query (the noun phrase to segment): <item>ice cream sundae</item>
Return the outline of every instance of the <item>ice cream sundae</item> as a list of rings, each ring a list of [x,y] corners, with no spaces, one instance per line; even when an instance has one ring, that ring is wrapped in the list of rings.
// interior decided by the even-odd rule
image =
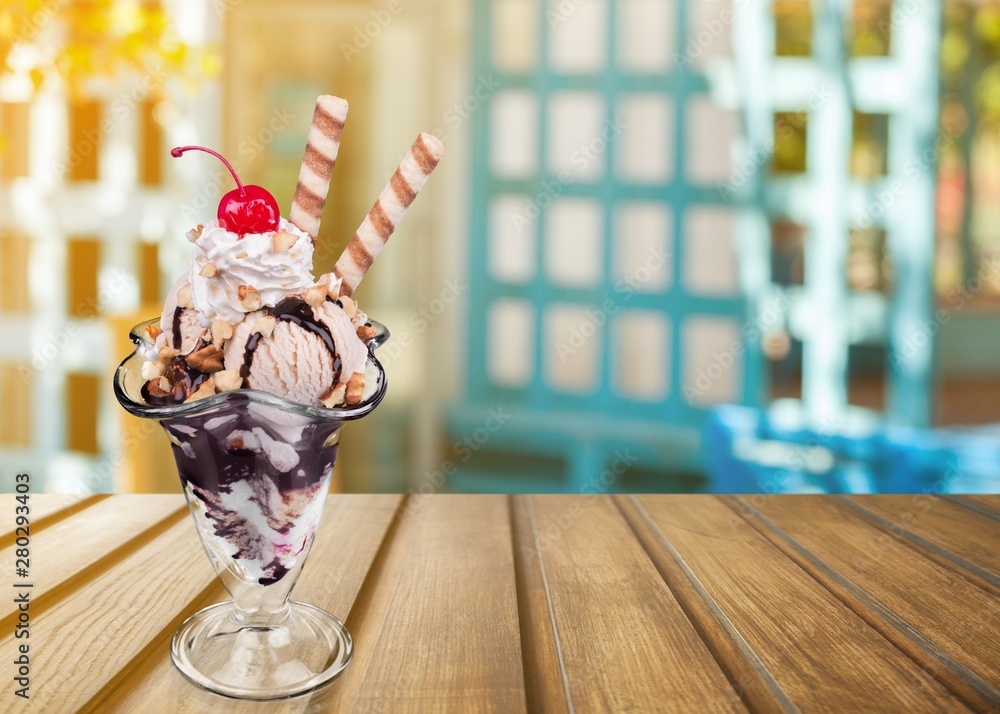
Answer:
[[[311,548],[323,511],[339,443],[340,426],[373,411],[386,392],[385,374],[374,353],[389,333],[367,317],[351,296],[442,156],[442,143],[428,134],[420,134],[329,274],[312,277],[313,251],[348,109],[346,101],[323,95],[317,101],[291,210],[283,219],[273,196],[261,186],[244,185],[223,156],[205,147],[180,146],[170,152],[177,159],[192,151],[205,151],[226,163],[237,186],[221,200],[216,217],[186,232],[193,249],[189,268],[171,287],[160,317],[132,329],[136,351],[121,364],[115,375],[115,395],[130,414],[159,421],[169,435],[183,487],[204,548],[233,600],[203,608],[178,627],[171,644],[171,658],[183,674],[202,687],[237,698],[277,699],[309,691],[329,681],[348,665],[354,647],[348,630],[332,613],[288,598]]]

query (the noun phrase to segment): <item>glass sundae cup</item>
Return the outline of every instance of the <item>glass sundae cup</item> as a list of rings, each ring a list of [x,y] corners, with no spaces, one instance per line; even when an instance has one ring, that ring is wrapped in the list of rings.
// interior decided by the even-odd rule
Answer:
[[[293,696],[320,687],[344,670],[352,658],[352,637],[340,619],[317,607],[288,599],[306,561],[322,516],[337,451],[341,425],[369,414],[385,396],[386,376],[373,351],[389,337],[385,327],[372,321],[376,334],[367,341],[373,391],[358,405],[341,408],[310,407],[255,389],[237,389],[188,403],[152,407],[143,400],[141,368],[151,344],[146,328],[152,321],[135,326],[129,335],[138,348],[117,368],[114,383],[116,397],[129,414],[158,421],[169,437],[186,498],[204,549],[232,600],[211,605],[188,618],[174,634],[170,652],[175,665],[192,682],[210,691],[236,698],[266,700]]]

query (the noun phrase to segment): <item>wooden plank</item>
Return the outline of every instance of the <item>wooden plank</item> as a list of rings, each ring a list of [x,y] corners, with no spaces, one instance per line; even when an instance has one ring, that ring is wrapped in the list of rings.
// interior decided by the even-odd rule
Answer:
[[[395,591],[395,585],[408,565],[409,554],[405,544],[399,537],[402,522],[413,515],[408,513],[411,507],[409,499],[404,499],[399,515],[386,532],[382,546],[372,563],[364,583],[356,598],[346,622],[354,642],[354,656],[352,662],[339,679],[324,691],[314,694],[311,699],[317,706],[310,711],[350,711],[362,686]],[[399,682],[389,689],[389,694],[394,694],[397,688],[406,686],[408,682],[400,678]],[[372,706],[372,711],[390,711],[381,701]]]
[[[783,496],[758,499],[755,506],[742,497],[730,500],[760,532],[904,652],[976,710],[989,710],[1000,707],[1000,695],[995,684],[1000,681],[1000,638],[996,624],[1000,611],[1000,601],[976,584],[922,555],[919,551],[829,498],[802,496]]]
[[[535,712],[569,712],[568,688],[558,649],[558,644],[548,600],[547,587],[538,554],[527,496],[511,496],[512,522],[520,633],[528,710]]]
[[[904,538],[944,565],[957,568],[996,588],[1000,586],[1000,523],[950,500],[923,494],[914,495],[846,496],[842,498],[884,529]]]
[[[963,495],[947,497],[952,501],[960,504],[979,513],[984,516],[1000,521],[1000,496],[996,495]]]
[[[663,545],[663,536],[648,517],[634,496],[620,496],[615,498],[618,507],[704,642],[720,665],[747,708],[755,712],[785,712],[795,710],[790,700],[756,653],[751,650],[744,640],[682,561],[675,558]]]
[[[182,499],[168,495],[124,495],[105,499],[36,533],[32,531],[30,539],[30,576],[26,581],[32,583],[32,615],[39,615],[58,599],[109,568],[184,516],[187,509]],[[6,632],[18,613],[17,605],[11,601],[0,601],[0,632]],[[0,572],[13,574],[17,547],[13,544],[0,552]]]
[[[393,712],[470,711],[519,712],[526,708],[519,638],[509,513],[506,498],[494,496],[439,495],[408,500],[383,558],[376,566],[349,619],[356,645],[354,662],[331,690],[323,706],[330,711],[389,711]]]
[[[610,498],[587,496],[537,496],[525,498],[535,537],[535,552],[544,582],[571,711],[746,711],[740,699]]]
[[[317,605],[344,619],[351,608],[403,497],[396,495],[330,495],[317,538],[293,595],[293,599]],[[325,692],[276,703],[241,702],[220,697],[195,687],[180,674],[169,659],[169,644],[174,630],[167,630],[132,671],[114,679],[88,703],[84,711],[105,712],[125,712],[148,711],[149,702],[166,702],[172,713],[183,714],[210,711],[220,714],[250,711],[285,713],[326,710],[321,705]],[[224,589],[218,581],[203,599],[184,608],[182,614],[185,618],[202,607],[229,598]]]
[[[105,496],[90,496],[71,494],[30,494],[29,503],[29,516],[33,531],[39,530],[60,519],[77,512],[107,497]],[[13,541],[16,524],[16,507],[21,505],[16,499],[16,494],[1,494],[0,499],[0,547],[5,547]]]
[[[977,503],[995,512],[1000,513],[1000,494],[964,494],[958,497],[960,499]]]
[[[32,622],[30,639],[32,680],[34,684],[30,701],[12,697],[6,704],[8,712],[36,711],[77,711],[113,677],[125,671],[150,642],[179,627],[186,606],[214,583],[215,575],[200,546],[192,522],[181,520],[159,536],[52,608]],[[0,643],[0,651],[13,653],[16,640],[9,636]]]
[[[696,496],[642,496],[631,499],[659,537],[651,554],[671,573],[668,582],[682,578],[691,582],[729,630],[728,635],[747,646],[739,656],[757,658],[765,676],[773,679],[772,691],[778,707],[785,710],[894,711],[943,711],[961,706],[953,695],[770,543],[716,497]],[[768,703],[753,701],[750,706],[755,712]]]

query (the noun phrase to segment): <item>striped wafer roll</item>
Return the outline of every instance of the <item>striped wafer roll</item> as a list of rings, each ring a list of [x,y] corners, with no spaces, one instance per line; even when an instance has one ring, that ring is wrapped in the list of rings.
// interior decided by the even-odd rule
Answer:
[[[443,153],[443,146],[438,138],[422,132],[417,138],[335,265],[333,271],[342,280],[340,294],[348,296],[352,294],[395,229],[407,209],[413,201],[438,163]]]
[[[314,243],[317,237],[321,218],[338,152],[343,128],[349,108],[346,100],[330,95],[321,95],[317,99],[301,168],[289,215],[290,222],[311,236]]]

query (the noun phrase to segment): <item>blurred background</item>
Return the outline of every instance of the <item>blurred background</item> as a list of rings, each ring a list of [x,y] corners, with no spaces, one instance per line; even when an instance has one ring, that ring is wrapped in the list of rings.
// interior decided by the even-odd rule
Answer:
[[[1000,479],[1000,2],[904,0],[423,0],[284,0],[10,0],[0,10],[0,485],[11,491],[14,473],[27,469],[39,489],[54,492],[179,491],[165,434],[121,411],[110,388],[113,370],[130,349],[128,327],[158,314],[165,291],[190,260],[185,230],[212,217],[232,179],[215,161],[170,161],[170,146],[197,143],[221,149],[247,182],[267,186],[288,212],[316,94],[335,93],[352,103],[317,250],[316,274],[328,271],[419,130],[433,131],[446,142],[447,156],[358,293],[363,308],[393,331],[380,356],[391,378],[389,395],[373,416],[346,426],[333,486],[342,491],[744,491],[998,491]]]

